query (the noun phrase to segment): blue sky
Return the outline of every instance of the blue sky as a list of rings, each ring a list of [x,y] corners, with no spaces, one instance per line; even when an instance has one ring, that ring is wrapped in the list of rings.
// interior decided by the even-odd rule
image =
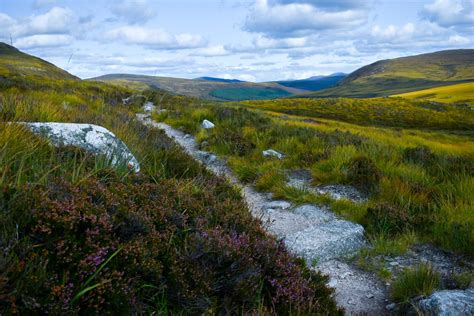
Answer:
[[[415,1],[369,0],[100,0],[92,1],[70,0],[0,0],[0,41],[11,43],[23,51],[41,57],[78,76],[85,78],[111,73],[129,73],[189,78],[212,76],[253,81],[267,81],[283,79],[297,79],[337,72],[350,72],[364,65],[380,59],[397,57],[445,49],[472,48],[474,41],[474,0],[419,0]]]

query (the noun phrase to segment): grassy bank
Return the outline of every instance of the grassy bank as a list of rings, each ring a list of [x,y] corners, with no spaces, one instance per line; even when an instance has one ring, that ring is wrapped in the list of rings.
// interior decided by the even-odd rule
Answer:
[[[2,254],[0,261],[0,314],[237,314],[243,313],[278,314],[338,313],[324,277],[307,269],[304,263],[290,255],[283,244],[265,233],[259,222],[251,216],[239,193],[222,180],[212,176],[187,156],[160,131],[143,126],[135,120],[135,112],[145,99],[139,98],[127,108],[121,104],[121,99],[133,92],[126,88],[78,81],[34,81],[17,83],[5,82],[0,94],[0,247]],[[141,164],[141,174],[135,175],[125,166],[111,167],[103,157],[95,157],[73,147],[54,148],[47,141],[32,134],[20,124],[5,124],[13,121],[45,121],[91,123],[106,127],[125,142]],[[165,94],[152,96],[166,102]],[[183,104],[192,102],[183,97],[177,97]]]
[[[474,188],[474,142],[472,138],[473,116],[467,109],[450,106],[433,107],[425,103],[415,103],[401,99],[359,100],[309,100],[289,99],[285,100],[243,102],[239,104],[215,105],[196,102],[191,104],[169,103],[163,106],[169,112],[155,117],[195,134],[200,142],[206,141],[206,148],[226,157],[235,173],[244,181],[254,183],[258,189],[272,192],[278,197],[285,198],[298,202],[314,202],[329,203],[335,211],[350,219],[363,224],[371,238],[382,240],[407,240],[406,236],[415,234],[417,239],[435,243],[445,248],[473,256],[472,244],[474,240],[473,201],[471,192]],[[327,196],[317,197],[304,190],[297,190],[287,186],[288,171],[304,169],[311,173],[314,185],[339,183],[353,185],[369,196],[368,202],[359,205],[346,201],[333,201]],[[283,160],[263,158],[261,152],[269,147],[287,155]],[[199,128],[199,122],[205,118],[217,124],[215,129],[205,131]]]

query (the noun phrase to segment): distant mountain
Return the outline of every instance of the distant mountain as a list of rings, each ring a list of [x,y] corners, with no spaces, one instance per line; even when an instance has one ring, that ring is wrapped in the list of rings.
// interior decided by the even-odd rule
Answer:
[[[317,91],[336,86],[339,82],[347,76],[346,74],[342,73],[336,73],[326,76],[313,76],[309,78],[305,79],[297,80],[277,81],[278,84],[288,87],[295,88],[303,90],[312,91]]]
[[[5,43],[0,42],[0,77],[6,77],[10,80],[17,78],[24,78],[25,76],[38,77],[43,77],[51,79],[63,79],[78,80],[80,79],[69,73],[42,59],[27,54],[20,51],[16,48]]]
[[[222,82],[231,83],[242,82],[246,82],[236,79],[227,79],[211,77],[201,77],[193,79],[196,80],[202,80],[209,81]]]
[[[237,82],[231,82],[216,80],[201,80],[163,77],[123,74],[111,74],[89,79],[97,81],[116,81],[137,82],[144,83],[150,86],[182,95],[212,100],[229,101],[251,100],[262,99],[270,99],[288,96],[304,92],[303,90],[293,88],[281,85],[273,82],[267,83]]]
[[[372,64],[363,67],[350,74],[342,80],[334,87],[313,93],[304,95],[310,97],[369,97],[386,96],[435,87],[460,83],[465,82],[474,81],[474,49],[461,49],[459,50],[449,50],[413,56],[378,61]]]

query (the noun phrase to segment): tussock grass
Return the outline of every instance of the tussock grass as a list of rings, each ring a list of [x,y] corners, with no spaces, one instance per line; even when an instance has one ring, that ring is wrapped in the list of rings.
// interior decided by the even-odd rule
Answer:
[[[339,99],[309,100],[292,99],[221,104],[167,103],[170,115],[166,122],[198,135],[200,140],[208,143],[206,148],[228,158],[231,167],[240,179],[257,185],[259,189],[273,192],[276,196],[300,203],[311,201],[332,205],[337,213],[365,225],[369,233],[393,238],[411,232],[424,240],[436,243],[442,247],[474,256],[473,249],[468,245],[473,243],[474,220],[472,195],[474,170],[474,143],[471,130],[474,125],[474,114],[461,107],[445,105],[430,105],[426,103],[391,98],[364,100]],[[359,205],[344,201],[336,202],[304,191],[286,187],[285,174],[280,171],[303,169],[311,172],[314,185],[325,184],[352,184],[369,194],[369,202]],[[200,131],[199,124],[195,119],[203,112],[203,107],[208,108],[204,113],[214,120],[216,128],[205,132]],[[285,153],[285,159],[281,160],[263,158],[261,152],[270,148]]]
[[[0,88],[0,228],[0,247],[2,254],[0,265],[0,314],[144,314],[163,313],[176,315],[225,313],[232,314],[307,314],[317,312],[340,314],[331,296],[333,291],[326,287],[327,278],[308,269],[303,261],[289,254],[283,244],[266,234],[244,205],[240,194],[221,179],[213,177],[187,155],[159,130],[144,126],[134,118],[144,99],[153,98],[175,104],[177,99],[186,104],[197,100],[170,96],[158,91],[140,91],[146,96],[134,98],[132,104],[124,106],[120,100],[134,92],[125,85],[116,86],[75,80],[38,80],[33,76],[25,78],[13,77]],[[112,167],[105,157],[95,156],[74,147],[55,148],[46,140],[33,134],[20,123],[26,121],[53,121],[97,124],[106,127],[126,143],[141,165],[141,174],[135,175],[125,166]],[[197,104],[199,110],[192,120],[199,120],[214,112]]]
[[[421,295],[428,296],[434,292],[439,285],[440,281],[440,276],[430,265],[421,265],[416,267],[407,269],[401,274],[398,277],[391,286],[391,295],[394,301],[407,303],[413,298]]]

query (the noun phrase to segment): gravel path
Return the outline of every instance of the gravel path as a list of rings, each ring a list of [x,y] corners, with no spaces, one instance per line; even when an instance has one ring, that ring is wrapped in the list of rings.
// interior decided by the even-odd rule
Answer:
[[[240,188],[245,200],[254,216],[262,219],[267,230],[280,238],[284,239],[288,248],[297,255],[305,258],[312,268],[330,276],[329,286],[335,289],[335,298],[339,306],[343,307],[349,315],[367,314],[372,315],[382,315],[387,314],[386,306],[388,302],[386,285],[373,274],[362,270],[345,260],[366,245],[363,227],[358,224],[341,219],[324,207],[307,204],[298,206],[286,201],[272,199],[271,193],[258,192],[251,186],[240,183],[225,162],[212,153],[201,151],[193,136],[182,132],[166,124],[152,121],[148,114],[137,114],[139,120],[162,130],[188,153],[193,158],[204,165],[207,169],[216,175],[225,177],[234,185]]]

